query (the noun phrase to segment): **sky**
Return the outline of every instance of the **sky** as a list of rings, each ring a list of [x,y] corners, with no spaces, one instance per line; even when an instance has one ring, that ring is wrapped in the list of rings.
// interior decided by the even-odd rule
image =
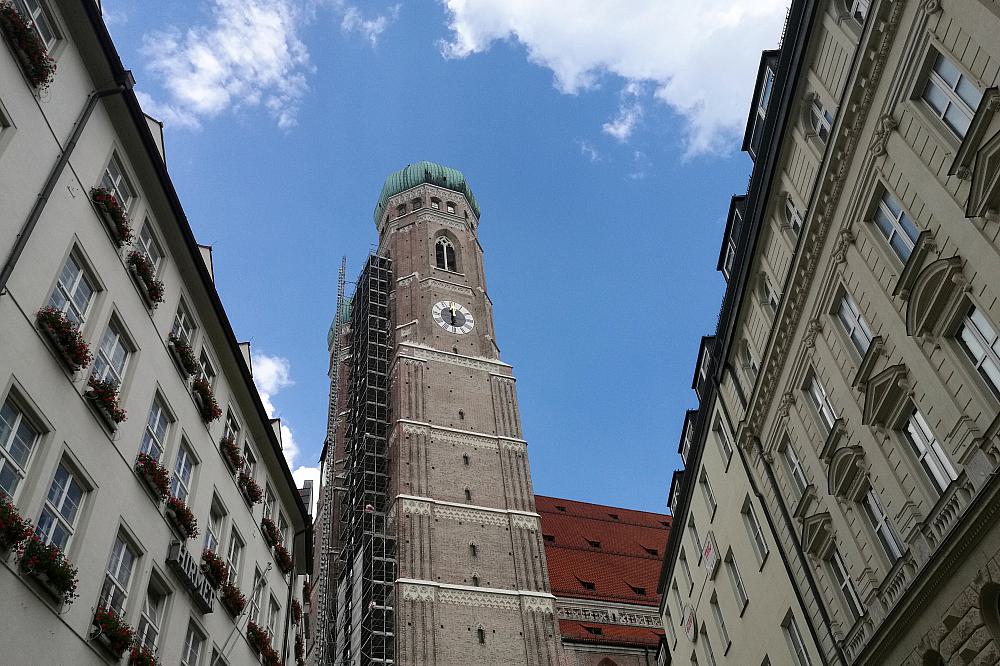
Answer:
[[[216,284],[238,337],[252,343],[254,377],[268,411],[282,420],[286,459],[298,480],[315,475],[325,430],[328,389],[326,335],[334,313],[339,259],[347,255],[349,282],[378,241],[371,214],[386,175],[419,159],[438,162],[463,171],[482,209],[480,236],[502,359],[513,365],[536,493],[664,513],[684,412],[697,404],[690,386],[700,336],[713,333],[724,285],[716,267],[729,198],[746,190],[750,161],[739,149],[761,51],[778,46],[787,0],[573,0],[439,0],[353,3],[349,0],[103,0],[105,17],[126,67],[133,69],[144,110],[165,122],[166,162],[198,241],[213,246]]]

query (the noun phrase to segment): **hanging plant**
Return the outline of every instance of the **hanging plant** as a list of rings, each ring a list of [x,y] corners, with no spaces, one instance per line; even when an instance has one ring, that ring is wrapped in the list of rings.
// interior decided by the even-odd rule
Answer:
[[[102,380],[92,376],[88,380],[88,390],[84,395],[93,402],[112,428],[123,422],[127,419],[127,412],[118,405],[118,384],[115,380],[108,378]]]
[[[143,478],[148,486],[161,501],[169,496],[170,474],[166,467],[159,462],[158,459],[147,453],[142,452],[137,455],[134,468]]]
[[[244,471],[239,474],[238,484],[242,492],[251,505],[261,502],[263,496],[263,492],[255,480],[246,472]]]
[[[151,308],[155,309],[164,299],[164,284],[156,277],[154,265],[146,254],[134,249],[126,258],[126,264],[139,283],[140,289]]]
[[[21,545],[19,566],[22,572],[38,579],[49,592],[58,600],[67,605],[71,604],[77,595],[76,591],[78,583],[77,570],[56,545],[47,545],[36,535],[32,535]]]
[[[44,43],[34,28],[14,7],[10,2],[2,1],[0,5],[0,28],[15,54],[32,87],[43,90],[52,82],[56,68],[56,63],[49,55]]]
[[[280,533],[276,525],[272,519],[266,516],[262,518],[261,527],[265,540],[269,546],[275,546],[280,540]]]
[[[222,603],[230,613],[235,617],[240,615],[246,607],[247,601],[245,597],[236,586],[231,583],[227,582],[222,585],[220,593],[220,599]]]
[[[247,626],[246,635],[247,640],[257,653],[262,653],[264,649],[270,645],[270,640],[265,630],[254,621],[249,621]]]
[[[274,556],[279,568],[283,573],[287,573],[291,571],[293,567],[293,562],[292,557],[287,548],[280,544],[277,544],[274,549]]]
[[[112,233],[116,246],[121,247],[131,241],[133,234],[131,223],[127,214],[113,192],[103,187],[93,187],[90,193],[92,200],[100,212],[102,217]]]
[[[166,515],[173,525],[188,539],[196,538],[199,533],[197,521],[192,511],[184,501],[176,497],[171,497],[167,500]]]
[[[134,645],[131,651],[128,662],[128,666],[161,666],[161,662],[156,657],[154,652],[147,646]]]
[[[11,500],[6,494],[0,492],[0,552],[6,552],[17,547],[22,542],[32,534],[32,527],[31,522],[21,516]]]
[[[292,620],[293,624],[298,625],[301,620],[302,616],[302,607],[298,599],[293,599],[291,604],[292,616]]]
[[[232,436],[225,436],[220,441],[220,451],[225,461],[230,469],[234,473],[242,467],[243,459],[237,444]]]
[[[201,569],[212,588],[218,590],[228,578],[228,566],[214,551],[206,549],[202,554],[202,558]]]
[[[200,377],[193,382],[192,387],[193,394],[199,406],[199,409],[203,418],[207,422],[211,422],[221,417],[222,411],[215,398],[213,389],[205,377]]]
[[[39,310],[36,315],[36,320],[42,331],[46,334],[62,357],[67,366],[74,372],[88,365],[92,359],[89,347],[84,340],[77,324],[68,319],[60,309],[52,307],[46,307]]]
[[[92,624],[94,631],[91,637],[104,645],[107,650],[118,660],[131,645],[134,637],[134,629],[127,623],[117,611],[99,605],[93,619]]]
[[[172,333],[168,335],[168,345],[177,360],[178,364],[184,372],[187,377],[193,376],[200,368],[198,361],[194,353],[192,346],[176,334]]]

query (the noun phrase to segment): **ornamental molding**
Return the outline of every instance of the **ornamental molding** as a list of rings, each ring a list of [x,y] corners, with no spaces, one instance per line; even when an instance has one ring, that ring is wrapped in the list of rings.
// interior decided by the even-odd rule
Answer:
[[[437,596],[438,603],[461,605],[502,610],[518,610],[520,605],[517,599],[509,596],[492,594],[485,592],[475,592],[467,590],[453,590],[439,589]]]
[[[475,295],[471,288],[460,284],[434,277],[428,277],[420,280],[420,285],[422,289],[429,289],[433,287],[440,291],[455,293],[471,297]]]
[[[415,601],[420,603],[429,602],[434,602],[437,589],[435,586],[412,583],[399,583],[399,588],[403,601]]]
[[[499,527],[505,526],[513,521],[513,516],[509,519],[501,514],[468,508],[445,505],[436,505],[433,510],[433,514],[436,519],[442,519],[463,522],[472,522]]]
[[[540,518],[538,514],[526,512],[475,505],[466,505],[424,497],[397,495],[393,511],[398,504],[403,515],[431,516],[438,519],[477,523],[500,527],[508,527],[536,531],[540,531]]]
[[[834,140],[827,148],[828,163],[814,199],[818,202],[813,215],[813,223],[807,226],[808,234],[800,261],[795,266],[795,275],[788,282],[794,286],[787,296],[786,307],[782,309],[781,321],[774,322],[774,328],[778,331],[756,392],[757,399],[750,404],[745,419],[751,431],[761,431],[778,387],[778,382],[795,338],[794,333],[803,314],[813,279],[816,275],[822,248],[830,230],[832,218],[847,184],[848,172],[856,154],[864,123],[869,114],[907,3],[898,0],[878,6],[889,7],[888,14],[880,24],[883,28],[877,41],[869,41],[865,46],[866,52],[857,61],[870,64],[870,68],[860,67],[846,88],[855,94],[843,102],[839,108],[846,110],[841,127]],[[806,335],[814,343],[816,334]],[[859,80],[864,81],[864,85],[856,85]],[[880,20],[873,16],[869,20]]]
[[[529,515],[517,513],[510,513],[510,526],[517,529],[523,529],[531,531],[539,531],[540,527],[540,522],[539,518]]]
[[[523,610],[527,612],[547,614],[551,615],[555,613],[555,604],[553,599],[533,596],[524,596],[521,598]]]
[[[522,440],[500,438],[500,445],[503,450],[510,451],[518,453],[522,453],[526,452],[527,444]]]
[[[808,349],[812,349],[815,345],[817,337],[823,330],[823,325],[821,319],[815,318],[809,321],[806,326],[806,332],[803,338],[803,345]]]
[[[795,395],[791,392],[785,392],[781,397],[778,408],[778,414],[783,418],[787,418],[789,414],[791,406],[795,403]]]
[[[848,248],[855,242],[855,235],[851,229],[846,228],[839,231],[833,253],[833,261],[838,264],[846,262]]]
[[[404,419],[398,419],[397,425],[389,439],[393,440],[400,429],[404,435],[423,435],[428,436],[437,441],[452,443],[479,449],[525,451],[527,443],[522,439],[463,430]]]
[[[657,628],[661,626],[659,614],[652,612],[603,606],[580,605],[560,599],[555,606],[558,619],[575,621],[641,627]]]
[[[485,588],[447,584],[411,579],[397,579],[396,584],[404,601],[431,602],[513,611],[522,610],[535,613],[554,614],[555,610],[554,598],[551,594],[528,591]]]
[[[396,282],[397,287],[404,287],[409,285],[415,277],[419,277],[418,273],[415,272],[405,276],[397,279]]]
[[[434,361],[490,372],[498,368],[513,369],[510,365],[498,360],[463,355],[439,350],[408,342],[402,342],[397,347],[396,359],[409,358],[424,361]]]
[[[891,134],[898,128],[898,121],[890,114],[885,114],[880,117],[876,123],[876,128],[873,134],[873,139],[870,145],[869,150],[872,156],[876,158],[880,157],[888,152],[886,146]]]
[[[427,501],[419,500],[408,498],[402,498],[400,503],[401,507],[401,513],[404,515],[421,515],[428,516],[432,515],[432,503]]]

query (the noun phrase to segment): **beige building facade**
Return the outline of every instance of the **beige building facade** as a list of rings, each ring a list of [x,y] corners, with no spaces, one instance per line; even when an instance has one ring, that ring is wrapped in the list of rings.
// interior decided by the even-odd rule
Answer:
[[[238,344],[214,286],[210,249],[197,246],[165,167],[160,125],[143,115],[96,4],[89,0],[17,1],[0,7],[0,252],[4,260],[0,290],[0,509],[4,513],[0,575],[0,661],[9,664],[99,664],[153,658],[164,664],[295,664],[301,600],[295,573],[308,571],[308,520],[281,450],[278,424],[269,420],[251,379],[249,346]],[[30,522],[32,537],[11,528],[13,514]],[[202,566],[207,551],[215,553],[214,567]]]
[[[779,50],[764,53],[744,144],[755,163],[747,194],[734,198],[718,265],[728,283],[717,332],[702,344],[694,379],[700,405],[687,418],[681,447],[686,466],[671,491],[675,525],[661,583],[667,638],[662,660],[752,664],[994,664],[1000,662],[1000,541],[997,537],[1000,351],[998,184],[1000,4],[979,0],[841,2],[793,1]],[[671,589],[687,587],[693,518],[705,543],[703,482],[735,472],[737,481],[728,478],[715,514],[734,523],[724,531],[735,543],[716,543],[732,598],[748,598],[740,615],[722,614],[733,647],[719,649],[720,623],[704,593],[677,619]],[[757,582],[770,592],[760,598],[752,589]],[[738,562],[739,577],[725,565]],[[719,466],[732,457],[728,473]]]

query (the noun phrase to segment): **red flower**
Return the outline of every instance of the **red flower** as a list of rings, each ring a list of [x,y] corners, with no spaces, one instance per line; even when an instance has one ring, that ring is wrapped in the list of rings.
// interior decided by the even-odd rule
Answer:
[[[135,469],[147,482],[156,495],[161,500],[167,498],[169,494],[170,474],[166,467],[150,454],[141,452],[137,456],[135,464]]]
[[[76,597],[77,580],[77,570],[56,545],[45,545],[37,535],[33,535],[20,546],[20,567],[23,573],[35,576],[44,575],[47,580],[47,585],[57,594],[60,601],[65,604],[71,604]]]
[[[93,376],[88,381],[89,390],[84,394],[96,403],[116,424],[123,422],[127,419],[127,412],[118,405],[118,383],[110,378],[100,380]]]
[[[0,4],[0,29],[5,35],[13,49],[31,85],[36,88],[46,89],[54,76],[56,68],[55,61],[49,56],[45,45],[37,33],[9,2],[3,0]]]
[[[206,549],[202,555],[202,560],[201,569],[212,587],[217,590],[228,578],[228,566],[218,555],[211,550]]]
[[[164,283],[157,279],[154,266],[147,255],[143,252],[135,250],[130,252],[126,260],[126,264],[137,277],[145,288],[146,293],[153,308],[163,301]]]
[[[45,331],[62,355],[64,360],[71,370],[76,371],[88,365],[92,358],[88,346],[79,331],[77,324],[69,320],[61,310],[53,307],[46,307],[39,310],[36,314],[36,320],[41,328]]]
[[[18,546],[22,542],[32,533],[32,526],[29,520],[22,518],[10,499],[6,494],[0,492],[0,551],[7,551]]]
[[[118,247],[122,247],[131,240],[133,234],[130,220],[112,192],[102,187],[91,188],[91,199],[110,219],[113,226],[113,230],[116,237],[115,241]]]
[[[200,401],[200,410],[203,418],[207,423],[217,419],[221,416],[222,411],[216,400],[211,386],[204,377],[200,377],[192,383],[192,390]]]
[[[100,605],[94,615],[92,624],[96,631],[93,637],[104,636],[107,640],[109,649],[118,659],[128,649],[134,639],[134,631],[115,610]]]
[[[199,533],[197,521],[193,513],[184,501],[176,497],[171,497],[167,500],[168,516],[170,519],[179,530],[186,534],[188,539],[195,538]]]

